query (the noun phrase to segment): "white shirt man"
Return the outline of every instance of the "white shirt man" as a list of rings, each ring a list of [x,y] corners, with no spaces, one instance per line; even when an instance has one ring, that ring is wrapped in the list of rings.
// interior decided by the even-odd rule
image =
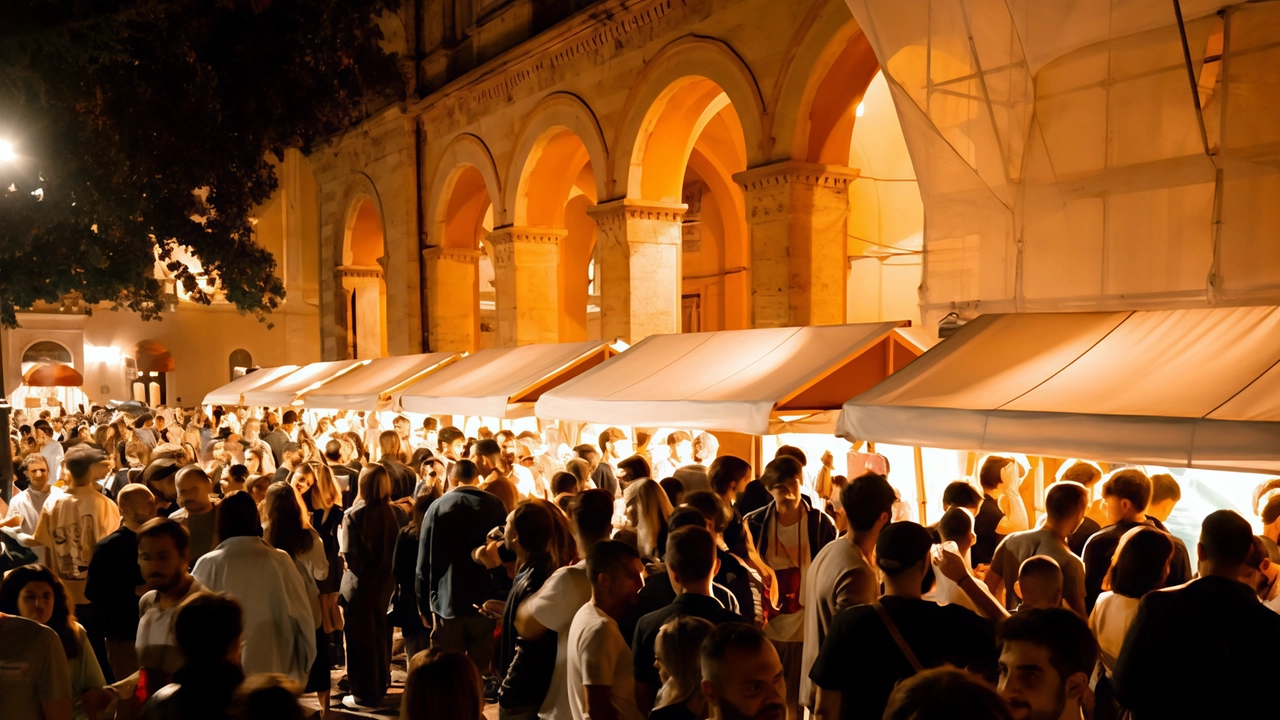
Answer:
[[[24,469],[29,481],[28,489],[20,492],[12,498],[4,522],[0,523],[0,527],[9,527],[21,535],[34,536],[40,514],[45,505],[51,499],[60,495],[64,492],[51,484],[47,461],[42,454],[31,454],[23,462]],[[48,566],[48,555],[45,546],[31,547],[41,565]]]

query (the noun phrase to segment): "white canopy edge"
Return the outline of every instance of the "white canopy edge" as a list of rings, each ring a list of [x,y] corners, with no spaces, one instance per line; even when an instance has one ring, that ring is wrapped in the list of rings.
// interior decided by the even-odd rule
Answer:
[[[540,396],[534,413],[544,420],[563,420],[643,427],[657,426],[761,435],[777,432],[831,432],[834,428],[835,413],[817,413],[807,420],[797,417],[789,422],[774,418],[775,408],[892,334],[900,321],[844,325],[754,329],[650,336],[620,355]],[[909,337],[904,342],[917,346]],[[809,414],[797,411],[792,416]]]
[[[396,356],[374,359],[364,366],[355,369],[298,396],[297,404],[310,409],[362,411],[369,412],[396,410],[400,392],[433,372],[463,357],[459,353],[440,352],[405,356]]]
[[[1017,451],[1064,458],[1071,457],[1217,470],[1280,472],[1280,402],[1274,392],[1280,353],[1280,307],[1229,307],[1225,308],[1103,313],[1066,313],[987,315],[977,318],[908,367],[843,405],[836,433],[845,439],[978,451]]]
[[[611,346],[601,341],[534,344],[510,348],[490,348],[476,352],[432,373],[404,389],[399,398],[399,404],[407,412],[437,415],[457,415],[503,419],[515,419],[532,415],[532,404],[518,402],[518,395],[547,381]]]
[[[289,407],[302,393],[320,386],[370,362],[370,360],[343,360],[311,363],[301,367],[291,373],[272,380],[243,393],[244,404],[257,407]]]
[[[262,368],[246,374],[208,393],[205,397],[202,404],[207,405],[242,405],[243,393],[255,389],[287,375],[297,370],[301,366],[293,365],[286,365],[277,367]]]

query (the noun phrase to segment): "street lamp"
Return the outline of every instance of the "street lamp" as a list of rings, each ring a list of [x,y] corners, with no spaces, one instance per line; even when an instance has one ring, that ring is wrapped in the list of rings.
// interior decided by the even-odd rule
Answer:
[[[0,162],[10,162],[16,159],[16,153],[12,144],[12,143],[5,140],[0,140]]]

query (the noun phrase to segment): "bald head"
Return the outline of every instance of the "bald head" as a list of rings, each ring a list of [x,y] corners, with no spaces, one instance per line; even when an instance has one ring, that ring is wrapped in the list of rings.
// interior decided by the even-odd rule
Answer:
[[[135,531],[143,524],[156,516],[156,500],[151,491],[143,484],[131,483],[122,488],[117,495],[117,501],[123,521]]]
[[[213,487],[211,478],[198,466],[193,465],[182,468],[176,475],[176,486],[179,504],[190,514],[203,514],[212,510],[213,506],[210,497]]]

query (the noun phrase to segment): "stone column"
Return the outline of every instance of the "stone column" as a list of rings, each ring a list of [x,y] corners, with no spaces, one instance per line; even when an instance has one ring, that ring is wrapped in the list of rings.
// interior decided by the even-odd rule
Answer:
[[[774,327],[839,324],[845,322],[846,297],[847,229],[849,206],[848,185],[860,175],[857,169],[793,161],[786,161],[737,173],[732,178],[743,188],[750,231],[753,308],[753,327]]]
[[[622,199],[599,204],[586,211],[597,223],[597,281],[602,304],[601,337],[609,342],[618,337],[633,345],[651,334],[681,333],[682,245],[682,218],[687,206],[683,204],[629,199]]]
[[[496,298],[497,340],[499,347],[510,347],[538,343],[553,343],[559,341],[559,295],[558,291],[559,243],[568,231],[552,228],[507,226],[494,229],[488,238],[493,248]]]
[[[423,259],[428,320],[429,351],[472,352],[479,348],[478,266],[480,250],[451,248],[438,246],[423,249]]]

